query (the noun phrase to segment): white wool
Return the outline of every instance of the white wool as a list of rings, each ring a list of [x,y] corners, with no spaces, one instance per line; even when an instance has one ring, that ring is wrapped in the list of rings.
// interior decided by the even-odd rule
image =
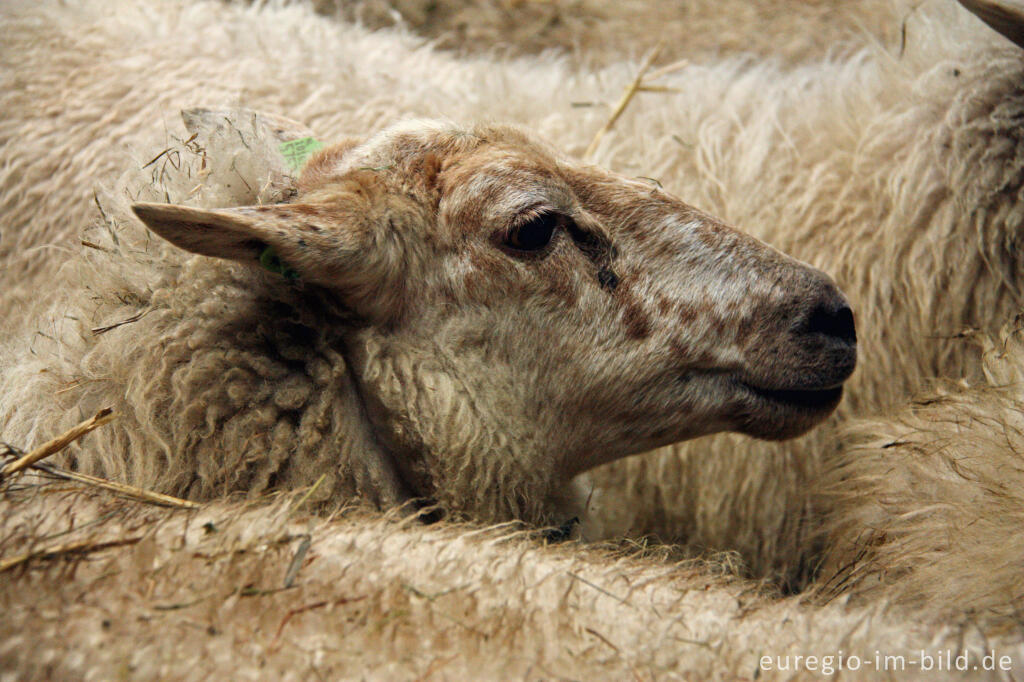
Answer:
[[[932,376],[981,380],[979,351],[954,337],[965,325],[995,331],[1020,308],[1016,231],[1020,223],[1018,126],[1020,55],[953,3],[930,2],[908,16],[904,53],[872,46],[852,56],[789,67],[737,58],[691,64],[662,81],[682,92],[639,95],[598,149],[594,160],[624,173],[656,178],[666,189],[832,274],[854,301],[864,358],[839,422],[882,411],[880,433],[902,429],[893,411]],[[635,63],[576,70],[556,55],[511,60],[441,55],[408,35],[370,32],[313,16],[304,6],[246,7],[216,3],[97,3],[7,3],[1,13],[0,143],[7,161],[0,169],[0,261],[5,269],[2,309],[24,329],[3,351],[4,406],[19,402],[32,417],[0,423],[4,439],[29,445],[80,419],[98,404],[59,402],[66,385],[45,376],[53,360],[34,360],[41,349],[75,366],[76,345],[66,334],[50,300],[37,303],[42,285],[81,287],[78,236],[97,217],[92,191],[99,184],[101,206],[127,203],[117,182],[131,159],[140,167],[182,135],[177,110],[198,105],[251,107],[301,120],[327,141],[366,133],[406,118],[496,119],[525,125],[570,153],[581,154],[608,114],[604,107],[572,107],[572,102],[613,102],[634,73]],[[596,495],[613,527],[686,543],[685,550],[737,548],[753,572],[805,580],[813,571],[818,522],[836,498],[813,496],[822,471],[856,453],[832,427],[795,442],[775,446],[730,436],[642,457],[595,473]],[[804,641],[881,646],[890,632],[863,611],[845,611],[839,603],[793,615],[787,600],[728,622],[726,653],[745,652],[733,673],[751,675],[748,640],[786,641],[796,652]],[[971,606],[934,576],[943,572],[941,552],[927,575],[892,594],[914,602],[923,588],[935,590],[946,614],[965,621]],[[722,603],[713,600],[666,614],[660,607],[638,630],[637,647],[658,624],[670,632],[682,612],[713,621]],[[147,282],[94,270],[85,285],[145,297]],[[897,620],[893,628],[921,646],[940,646],[948,634],[937,625]],[[383,554],[400,573],[407,550],[398,541]],[[364,545],[372,526],[343,541],[337,555]],[[421,674],[430,667],[428,653],[414,665],[390,671]],[[173,254],[157,252],[157,269],[176,267]],[[473,568],[473,557],[453,560],[453,575]],[[905,562],[913,542],[895,545],[894,561]],[[438,647],[460,648],[456,627]],[[986,538],[1017,532],[1017,528],[985,528]],[[578,637],[591,625],[575,621],[566,627]],[[231,649],[219,649],[219,665],[232,665]],[[986,595],[978,602],[1005,614],[1006,601],[993,605]],[[776,623],[799,630],[787,636],[768,627]],[[821,624],[834,615],[842,623],[832,631]],[[52,347],[35,331],[63,341]],[[961,408],[951,407],[945,417],[955,422]],[[484,660],[493,650],[475,640]],[[170,662],[175,654],[154,644]],[[922,510],[895,508],[896,516]]]

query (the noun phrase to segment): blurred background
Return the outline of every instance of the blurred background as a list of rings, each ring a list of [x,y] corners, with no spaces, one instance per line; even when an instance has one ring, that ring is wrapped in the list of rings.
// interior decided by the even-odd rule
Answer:
[[[437,47],[466,54],[497,51],[511,56],[557,50],[596,65],[634,56],[664,36],[670,37],[662,51],[663,58],[699,58],[744,53],[796,63],[838,50],[844,52],[873,39],[897,46],[902,39],[900,9],[885,0],[687,0],[679,2],[659,2],[648,0],[312,0],[317,12],[361,23],[371,28],[400,27],[434,41]]]

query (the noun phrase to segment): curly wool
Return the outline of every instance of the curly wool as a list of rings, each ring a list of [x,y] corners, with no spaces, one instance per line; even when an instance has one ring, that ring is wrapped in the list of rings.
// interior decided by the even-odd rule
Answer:
[[[67,410],[70,417],[109,405],[121,416],[117,425],[89,449],[89,458],[72,457],[72,464],[85,471],[197,499],[208,499],[241,490],[253,497],[269,489],[304,486],[325,476],[313,499],[349,498],[358,493],[377,503],[393,503],[378,485],[353,478],[365,448],[373,447],[371,435],[360,424],[361,407],[339,350],[335,330],[301,294],[269,286],[241,268],[192,263],[171,270],[173,274],[138,297],[130,310],[119,308],[118,314],[139,318],[98,334],[84,327],[77,330],[84,342],[79,355],[51,355],[40,348],[37,361],[15,367],[6,377],[15,387],[25,379],[36,390],[58,396],[57,409]],[[46,374],[31,380],[44,362]]]

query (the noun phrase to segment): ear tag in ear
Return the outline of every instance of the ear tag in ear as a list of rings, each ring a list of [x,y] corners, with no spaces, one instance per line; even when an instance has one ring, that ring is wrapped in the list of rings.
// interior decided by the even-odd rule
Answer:
[[[285,264],[271,246],[267,246],[259,255],[259,261],[261,266],[265,269],[280,275],[290,281],[298,280],[299,276],[297,272]]]
[[[313,137],[306,137],[281,143],[279,149],[292,170],[297,172],[301,169],[312,154],[323,147],[324,145]]]

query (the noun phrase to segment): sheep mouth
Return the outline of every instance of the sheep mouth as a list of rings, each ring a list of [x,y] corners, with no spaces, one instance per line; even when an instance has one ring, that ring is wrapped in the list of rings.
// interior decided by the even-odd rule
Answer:
[[[806,411],[826,411],[834,409],[842,397],[843,387],[839,386],[821,389],[770,389],[762,388],[743,382],[743,386],[758,397],[771,403],[783,405],[790,408]]]

